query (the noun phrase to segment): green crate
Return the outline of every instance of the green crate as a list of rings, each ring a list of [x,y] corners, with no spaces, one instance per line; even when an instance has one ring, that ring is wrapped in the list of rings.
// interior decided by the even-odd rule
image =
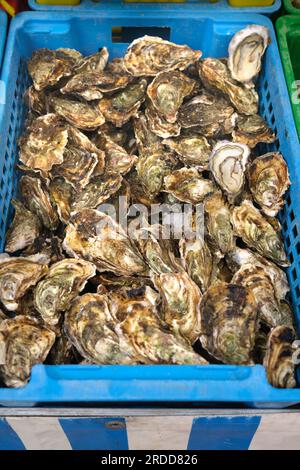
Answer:
[[[290,14],[296,15],[300,15],[300,0],[283,0],[285,10]],[[298,7],[296,6],[294,5],[298,5]]]
[[[299,58],[300,44],[300,16],[291,15],[289,16],[284,16],[279,18],[276,23],[276,27],[280,51],[287,84],[289,91],[290,97],[299,138],[300,140],[300,62]]]

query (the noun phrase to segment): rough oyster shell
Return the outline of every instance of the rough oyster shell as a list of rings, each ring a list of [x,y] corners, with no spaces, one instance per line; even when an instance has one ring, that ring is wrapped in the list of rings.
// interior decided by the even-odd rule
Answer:
[[[251,363],[251,354],[254,347],[256,327],[257,308],[255,298],[250,289],[237,285],[217,281],[207,290],[202,299],[201,304],[201,333],[200,338],[202,346],[211,354],[218,359],[228,364],[247,364]]]
[[[50,195],[56,206],[57,211],[59,218],[63,223],[67,224],[70,218],[71,212],[71,208],[72,202],[74,198],[74,190],[72,186],[63,178],[54,178],[49,185],[49,189]]]
[[[220,192],[216,192],[207,197],[204,202],[205,218],[207,230],[216,256],[221,258],[228,252],[235,248],[235,241],[232,224],[231,223],[231,212]]]
[[[183,336],[188,342],[192,344],[198,339],[200,332],[200,304],[202,295],[198,287],[187,273],[166,273],[152,276],[153,281],[155,286],[160,292],[162,299],[162,305],[159,314],[163,320],[168,326],[174,334]]]
[[[131,241],[120,225],[115,222],[112,218],[105,214],[96,210],[90,209],[84,209],[72,217],[70,222],[66,229],[66,235],[63,243],[63,247],[69,255],[86,259],[92,261],[100,272],[109,271],[119,275],[131,276],[135,274],[140,275],[145,275],[148,271],[141,255]]]
[[[7,310],[12,311],[17,310],[19,301],[29,289],[33,286],[47,273],[48,269],[46,265],[38,263],[24,257],[9,257],[8,255],[0,259],[0,300]]]
[[[66,127],[58,116],[54,114],[47,114],[47,115],[39,117],[33,121],[27,129],[26,133],[19,140],[19,145],[20,149],[19,156],[20,161],[28,167],[46,172],[50,170],[54,164],[59,164],[63,162],[63,156],[68,140],[68,131]]]
[[[269,336],[267,346],[267,351],[264,360],[264,366],[265,366],[269,383],[275,387],[284,388],[292,388],[296,387],[295,372],[295,364],[293,363],[292,356],[294,352],[292,345],[295,338],[295,334],[293,329],[286,326],[278,326],[272,330]]]
[[[62,331],[62,334],[56,338],[55,342],[49,353],[47,360],[50,364],[55,365],[69,364],[76,363],[76,358],[74,349],[72,344]]]
[[[171,153],[164,152],[163,150],[158,150],[152,154],[148,153],[139,157],[136,166],[137,175],[140,181],[148,194],[152,197],[156,196],[163,188],[164,181],[164,177],[170,174],[175,167],[176,161]]]
[[[17,251],[22,250],[27,247],[31,245],[39,235],[41,227],[40,221],[36,215],[27,210],[21,202],[15,199],[14,198],[11,202],[15,209],[15,213],[13,221],[8,230],[6,236],[6,240],[5,251],[9,253],[13,253]]]
[[[203,201],[208,194],[214,191],[215,187],[212,181],[203,178],[195,168],[184,168],[186,167],[174,171],[164,179],[164,191],[171,194],[181,201],[193,204],[197,204]]]
[[[94,276],[96,272],[95,266],[90,262],[79,259],[68,259],[70,258],[59,261],[51,266],[45,278],[37,284],[34,294],[34,300],[35,306],[46,324],[56,325],[59,321],[62,312],[68,308],[70,303],[84,287],[88,279]]]
[[[184,164],[195,167],[200,171],[208,169],[209,158],[211,153],[211,147],[206,138],[203,136],[195,134],[188,135],[183,135],[179,137],[171,139],[166,139],[161,142],[171,150],[175,151],[179,158]]]
[[[129,73],[135,76],[154,76],[163,71],[166,72],[174,70],[184,70],[191,64],[197,61],[201,57],[202,53],[201,51],[195,51],[187,46],[182,46],[163,40],[159,37],[145,36],[133,41],[128,48],[124,58],[124,64]]]
[[[185,239],[181,239],[179,245],[180,253],[183,260],[185,269],[193,281],[197,284],[203,294],[205,292],[211,283],[214,269],[214,261],[212,255],[208,246],[204,239],[198,238],[189,240]]]
[[[258,252],[259,254],[268,258],[277,264],[284,267],[289,265],[285,252],[283,243],[279,233],[277,233],[273,227],[253,205],[250,201],[246,200],[239,206],[234,208],[232,214],[232,221],[235,233],[251,248]]]
[[[141,111],[133,120],[133,125],[135,137],[139,152],[144,155],[148,151],[149,153],[153,152],[161,147],[161,141],[159,137],[154,133],[150,129],[148,121],[145,115]]]
[[[72,125],[80,129],[87,130],[95,130],[105,122],[105,119],[98,106],[82,102],[59,97],[57,96],[53,96],[49,98],[49,103],[50,107],[54,110],[54,112],[63,118]]]
[[[210,169],[216,181],[219,185],[227,194],[230,201],[233,201],[241,192],[244,186],[246,166],[250,155],[250,150],[246,145],[227,141],[219,141],[213,147],[210,159]]]
[[[43,325],[35,318],[21,315],[11,319],[3,320],[0,324],[0,344],[5,356],[5,363],[0,366],[0,374],[6,386],[16,388],[24,386],[29,380],[32,367],[36,364],[44,362],[55,340],[55,333]]]
[[[255,90],[252,88],[247,87],[231,78],[230,72],[226,64],[219,59],[207,58],[199,63],[199,71],[200,77],[205,87],[222,92],[231,102],[238,112],[246,115],[257,114],[258,110],[258,96]]]
[[[249,167],[248,172],[248,178],[250,189],[255,200],[260,205],[261,209],[266,215],[274,217],[284,205],[283,195],[287,190],[290,184],[289,173],[286,163],[280,153],[268,153],[256,158]]]
[[[131,83],[124,89],[116,93],[110,97],[104,98],[99,102],[99,110],[105,117],[105,119],[113,123],[116,127],[121,127],[132,117],[136,115],[141,105],[145,99],[147,84],[147,80],[141,79],[136,82]]]
[[[97,138],[97,143],[105,153],[105,163],[106,161],[105,170],[107,172],[112,172],[121,174],[125,174],[130,171],[133,166],[137,161],[137,157],[133,154],[129,154],[124,148],[112,140],[108,136],[104,135]]]
[[[149,103],[145,110],[145,113],[148,123],[151,132],[164,139],[171,137],[177,137],[180,133],[181,127],[178,122],[174,123],[170,123],[164,119],[164,117],[160,115],[152,105]]]
[[[240,82],[249,83],[260,72],[262,57],[267,47],[270,42],[270,38],[268,28],[260,25],[251,25],[237,32],[233,37],[230,42],[228,50],[229,56],[228,61],[228,65],[232,78]]]
[[[33,213],[37,215],[45,227],[51,230],[55,230],[59,223],[59,221],[57,213],[51,202],[49,192],[46,186],[40,179],[25,175],[21,177],[19,185],[20,190],[25,206]]]
[[[107,64],[108,63],[109,55],[108,51],[106,47],[102,47],[98,52],[89,56],[79,58],[74,69],[74,73],[78,74],[79,73],[99,72],[103,71]]]
[[[26,249],[22,254],[24,256],[31,259],[36,256],[44,260],[43,264],[51,264],[61,260],[66,256],[62,251],[62,240],[57,236],[49,236],[49,233],[45,232],[40,235],[31,246]],[[41,260],[36,262],[42,262]]]
[[[276,138],[274,133],[261,116],[255,114],[248,116],[240,116],[237,120],[236,124],[237,128],[232,132],[232,137],[234,142],[239,142],[247,145],[251,148],[253,148],[259,143],[271,143],[275,142]]]
[[[157,75],[148,87],[147,94],[157,112],[165,118],[165,120],[171,123],[176,123],[178,111],[185,97],[191,94],[196,82],[185,75],[181,72],[177,71],[171,72],[162,72]]]
[[[30,110],[39,115],[43,115],[47,114],[48,110],[47,109],[47,100],[46,95],[44,91],[37,91],[32,84],[25,92],[24,97],[24,101],[26,105]]]

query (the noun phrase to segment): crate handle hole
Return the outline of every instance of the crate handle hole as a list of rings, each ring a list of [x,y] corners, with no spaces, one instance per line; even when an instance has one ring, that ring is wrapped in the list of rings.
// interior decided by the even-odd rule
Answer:
[[[171,28],[167,27],[124,27],[116,26],[112,28],[112,43],[131,43],[132,41],[145,35],[153,36],[157,36],[165,40],[170,40]]]

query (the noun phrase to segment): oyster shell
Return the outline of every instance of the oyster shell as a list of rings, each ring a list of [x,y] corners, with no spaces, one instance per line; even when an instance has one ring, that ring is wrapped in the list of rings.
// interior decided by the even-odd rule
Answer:
[[[161,147],[161,141],[159,137],[154,133],[150,129],[148,121],[145,115],[140,111],[133,120],[133,125],[136,142],[140,153],[145,154],[147,150],[149,153],[153,152]]]
[[[164,119],[164,117],[160,115],[152,105],[149,103],[145,110],[145,114],[148,122],[148,125],[152,133],[164,139],[171,137],[177,137],[180,133],[181,127],[178,122],[174,123],[170,123]]]
[[[201,333],[200,338],[202,346],[211,354],[216,358],[227,364],[247,364],[251,363],[251,354],[254,347],[255,340],[257,309],[255,298],[250,289],[238,285],[225,283],[217,280],[213,285],[208,288],[201,301]]]
[[[66,314],[64,327],[67,335],[80,354],[87,360],[95,364],[135,364],[135,360],[121,343],[118,336],[115,331],[115,322],[111,314],[108,299],[103,295],[89,293],[75,299],[72,304],[70,309]]]
[[[69,340],[65,335],[66,334],[62,334],[57,337],[55,342],[49,353],[47,360],[50,364],[57,365],[77,363],[76,362],[75,352],[72,344]]]
[[[11,257],[7,256],[0,259],[0,300],[7,310],[12,311],[16,311],[18,308],[19,301],[29,289],[33,286],[47,273],[48,269],[46,265],[38,263],[24,257]]]
[[[153,276],[153,281],[155,286],[160,292],[162,299],[162,305],[159,314],[163,320],[174,334],[183,336],[188,342],[192,344],[198,339],[200,332],[200,304],[202,295],[198,287],[187,273],[164,273],[162,274]]]
[[[20,161],[28,167],[46,172],[48,172],[52,168],[54,164],[59,164],[63,162],[65,148],[68,141],[68,131],[66,127],[58,116],[54,114],[47,114],[47,115],[39,117],[33,121],[27,129],[26,133],[19,139],[19,145],[20,149],[19,156]]]
[[[201,57],[202,53],[201,51],[195,51],[187,46],[182,46],[163,40],[159,37],[145,36],[133,41],[128,48],[124,58],[124,64],[129,73],[135,76],[154,76],[163,71],[166,72],[174,70],[184,70],[191,64],[197,61]]]
[[[63,247],[70,256],[80,257],[91,261],[96,265],[98,272],[109,271],[119,275],[131,276],[135,274],[140,275],[145,275],[148,271],[141,255],[131,241],[120,225],[115,222],[112,218],[105,214],[96,210],[90,209],[84,209],[72,217],[70,222],[66,229],[66,235],[63,243]]]
[[[21,315],[11,319],[3,320],[0,324],[0,344],[5,356],[5,363],[0,366],[0,374],[6,386],[16,388],[24,386],[29,380],[32,367],[36,364],[44,362],[55,340],[55,333],[43,325],[35,318]]]
[[[200,77],[205,87],[221,92],[228,98],[239,113],[247,115],[257,114],[258,110],[258,96],[255,90],[252,88],[247,87],[233,79],[226,64],[219,59],[208,58],[203,60],[199,63],[199,71]]]
[[[197,204],[203,201],[208,194],[214,191],[215,187],[212,181],[203,178],[195,168],[184,168],[186,167],[174,171],[164,179],[164,191],[171,194],[181,201],[193,204]]]
[[[77,128],[89,131],[90,130],[95,130],[105,122],[105,119],[98,106],[82,102],[59,97],[57,96],[51,96],[49,99],[49,103],[50,107],[54,110],[54,112],[63,118],[72,125]]]
[[[109,55],[108,51],[106,47],[102,47],[98,52],[89,56],[79,58],[74,69],[74,73],[78,74],[79,73],[99,72],[103,71],[107,64],[108,63]]]
[[[178,111],[183,102],[184,98],[192,93],[196,82],[185,75],[181,72],[177,71],[171,72],[162,72],[157,75],[148,87],[147,94],[157,112],[165,118],[165,120],[171,123],[176,123]]]
[[[5,251],[9,253],[13,253],[17,251],[22,250],[27,247],[31,245],[39,235],[41,227],[40,221],[36,215],[27,210],[21,202],[15,199],[14,198],[11,202],[15,209],[15,213],[13,221],[8,230],[6,236],[6,240]]]
[[[74,200],[74,190],[72,186],[66,181],[62,178],[54,178],[51,182],[49,186],[49,190],[51,198],[54,202],[56,206],[57,211],[59,218],[63,223],[67,224],[70,218],[72,201]]]
[[[24,101],[26,105],[30,110],[39,115],[43,115],[47,114],[48,110],[47,109],[47,100],[46,95],[44,91],[37,91],[32,84],[25,92],[24,97]]]
[[[99,102],[99,110],[105,117],[105,119],[113,123],[116,127],[121,127],[132,117],[136,115],[141,105],[145,99],[147,84],[147,80],[141,79],[136,82],[131,83],[123,90],[116,93],[110,97],[104,98]]]
[[[246,200],[239,206],[234,208],[232,214],[232,221],[235,233],[251,248],[258,252],[259,254],[268,258],[277,264],[284,267],[289,265],[281,238],[279,233],[276,232],[272,226],[262,214],[253,206],[252,202]]]
[[[207,244],[204,239],[198,238],[189,240],[185,239],[181,239],[179,245],[180,253],[184,263],[184,266],[191,279],[197,284],[203,294],[207,290],[212,280],[214,269],[214,262],[213,257]]]
[[[19,185],[20,190],[25,206],[33,213],[37,215],[45,227],[51,230],[55,230],[59,223],[59,221],[57,213],[51,202],[49,192],[45,184],[38,178],[33,177],[25,175],[21,177]]]
[[[195,134],[188,135],[183,135],[179,137],[171,139],[166,139],[161,142],[171,150],[175,151],[181,161],[186,165],[192,166],[200,171],[208,169],[209,159],[211,152],[211,147],[206,138],[203,136]]]
[[[164,152],[161,148],[153,153],[147,153],[144,155],[140,156],[136,164],[137,175],[145,190],[151,197],[157,196],[163,188],[164,181],[164,177],[170,174],[175,167],[176,161],[171,153]]]
[[[217,192],[210,195],[205,199],[204,204],[206,226],[214,252],[217,256],[221,258],[228,252],[235,249],[235,241],[232,224],[231,223],[231,213],[229,207],[226,203],[220,192]]]
[[[43,264],[57,263],[55,262],[62,260],[65,256],[62,251],[62,240],[57,236],[49,236],[49,233],[45,232],[40,235],[31,246],[26,249],[22,254],[27,257],[31,259],[35,256],[39,256],[43,259],[48,261]]]
[[[274,133],[261,116],[255,114],[248,116],[240,116],[237,120],[236,124],[237,128],[232,132],[232,137],[234,142],[242,143],[247,145],[251,148],[254,148],[257,144],[262,143],[271,143],[275,142],[276,138]]]
[[[108,137],[104,135],[97,140],[98,144],[105,153],[105,158],[106,164],[105,168],[106,172],[113,172],[123,174],[125,174],[130,171],[133,166],[137,161],[137,157],[134,155],[128,153],[123,147],[119,145]]]
[[[295,338],[294,330],[286,326],[278,326],[272,330],[269,336],[267,346],[267,351],[264,360],[264,365],[266,370],[269,383],[275,387],[282,388],[292,388],[296,387],[295,368],[292,358],[294,351],[292,344]]]
[[[37,284],[34,293],[34,300],[35,306],[46,324],[55,325],[59,322],[61,316],[61,312],[65,311],[68,307],[70,303],[84,287],[88,279],[94,276],[96,272],[95,266],[90,262],[79,259],[64,259],[51,266],[45,278]]]
[[[257,158],[250,164],[248,171],[248,178],[250,189],[255,200],[259,205],[264,213],[268,216],[274,217],[284,205],[283,195],[287,190],[290,184],[288,168],[285,161],[280,153],[268,153]]]
[[[72,214],[76,213],[81,210],[86,208],[95,209],[101,204],[118,191],[121,186],[122,182],[122,177],[120,174],[112,173],[107,173],[102,176],[97,176],[91,179],[88,185],[84,187],[81,191],[76,194],[72,203],[71,208],[71,212]]]
[[[241,192],[243,188],[245,180],[245,173],[246,167],[250,154],[250,150],[246,145],[227,141],[219,141],[213,147],[210,159],[210,169],[216,181],[219,185],[228,195],[229,201],[233,201]]]
[[[232,78],[240,82],[249,83],[260,71],[262,58],[268,45],[270,42],[270,38],[268,28],[260,25],[251,25],[237,32],[233,37],[230,42],[228,50],[229,56],[228,61],[228,65]]]

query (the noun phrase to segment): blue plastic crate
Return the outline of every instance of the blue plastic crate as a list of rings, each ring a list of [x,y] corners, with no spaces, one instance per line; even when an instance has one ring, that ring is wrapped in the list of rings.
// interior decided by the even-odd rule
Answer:
[[[148,3],[144,4],[132,3],[128,3],[121,0],[102,0],[98,1],[94,0],[81,0],[80,4],[74,6],[62,5],[50,5],[37,3],[37,0],[29,0],[29,5],[32,10],[47,11],[57,10],[55,11],[90,12],[98,12],[104,8],[110,9],[112,4],[118,3],[122,4],[122,8],[127,9],[142,10],[145,8],[150,8],[164,12],[174,9],[174,7],[180,11],[189,9],[190,12],[207,12],[211,14],[214,13],[228,13],[232,12],[243,13],[258,13],[270,16],[281,8],[282,0],[274,0],[273,4],[269,6],[257,6],[253,7],[249,6],[241,7],[235,7],[230,5],[227,0],[219,0],[215,3],[210,3],[209,0],[187,0],[183,3],[170,4],[164,3]]]
[[[6,39],[7,25],[7,16],[5,12],[1,10],[0,11],[0,67],[1,67],[3,56],[5,43]]]
[[[94,53],[103,45],[108,46],[111,57],[122,56],[128,46],[127,42],[114,42],[113,28],[123,27],[127,37],[140,36],[150,28],[153,34],[160,34],[179,44],[187,43],[193,48],[203,50],[204,56],[225,57],[230,40],[235,32],[251,23],[261,24],[270,28],[272,42],[267,51],[258,88],[261,96],[261,113],[278,135],[278,144],[265,146],[262,151],[280,150],[288,163],[292,183],[281,218],[286,248],[291,264],[288,273],[291,289],[291,296],[298,327],[300,322],[300,204],[299,196],[300,178],[298,161],[300,148],[272,23],[268,18],[258,15],[193,14],[175,9],[167,13],[150,10],[132,12],[118,8],[112,8],[97,15],[64,13],[55,16],[50,13],[22,13],[12,20],[2,72],[2,79],[6,84],[6,106],[0,106],[0,133],[1,137],[0,158],[0,248],[3,247],[11,197],[15,189],[14,168],[17,157],[17,139],[20,134],[25,113],[22,97],[24,91],[29,82],[26,70],[26,62],[35,49],[43,47],[53,48],[64,47],[78,48],[84,55]],[[300,402],[300,388],[289,390],[276,389],[268,384],[264,368],[260,366],[234,366],[220,365],[198,366],[86,366],[80,365],[52,366],[34,366],[30,383],[22,389],[0,389],[0,405],[27,405],[38,402],[103,402],[115,403],[160,402],[189,402],[202,407],[209,402],[235,402],[260,406],[283,407]]]

